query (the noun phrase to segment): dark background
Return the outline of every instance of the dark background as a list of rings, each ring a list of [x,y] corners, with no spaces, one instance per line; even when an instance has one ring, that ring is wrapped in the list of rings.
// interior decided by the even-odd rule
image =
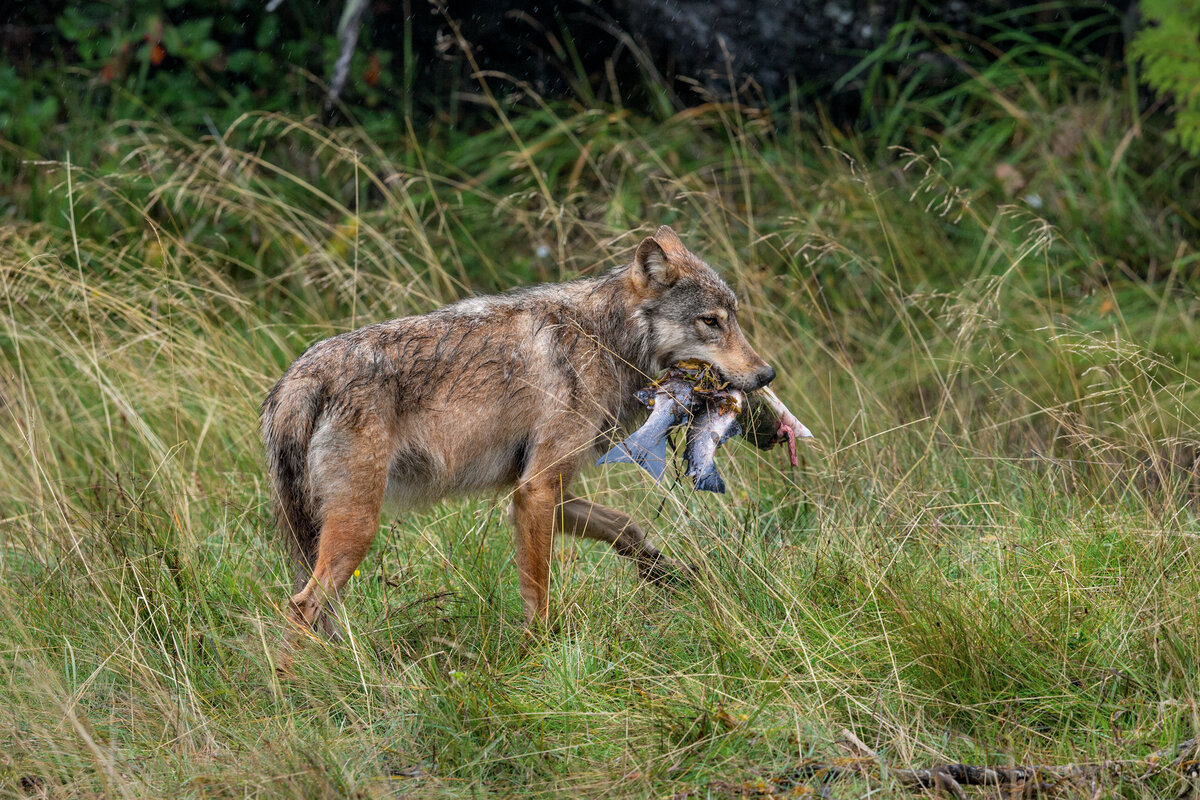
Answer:
[[[338,113],[362,121],[411,114],[457,119],[470,112],[481,70],[507,103],[531,102],[531,95],[590,104],[619,104],[659,114],[715,99],[734,99],[757,105],[793,101],[822,107],[840,124],[856,124],[870,103],[872,84],[885,80],[913,83],[916,94],[935,92],[971,76],[972,62],[1011,58],[1016,47],[1035,60],[1038,42],[1100,65],[1121,63],[1125,40],[1137,23],[1137,4],[1092,2],[1030,5],[1012,0],[964,0],[952,3],[879,2],[695,0],[598,0],[594,2],[369,0]],[[9,138],[29,138],[43,123],[61,119],[82,104],[133,114],[139,107],[172,116],[176,124],[200,124],[251,109],[305,112],[318,110],[337,55],[342,4],[284,0],[273,13],[262,0],[135,0],[131,2],[11,3],[0,13],[0,43],[8,66],[0,68],[0,110],[27,119],[10,125]]]

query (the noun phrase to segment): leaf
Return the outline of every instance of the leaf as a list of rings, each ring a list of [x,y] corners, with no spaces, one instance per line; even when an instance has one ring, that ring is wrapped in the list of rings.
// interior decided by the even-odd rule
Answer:
[[[265,16],[261,24],[255,37],[255,44],[257,48],[264,49],[274,42],[278,39],[279,29],[278,15],[271,14]]]

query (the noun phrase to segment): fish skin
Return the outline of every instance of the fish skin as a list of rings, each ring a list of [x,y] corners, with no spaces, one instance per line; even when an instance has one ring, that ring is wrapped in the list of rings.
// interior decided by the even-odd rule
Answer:
[[[724,494],[726,486],[715,466],[715,453],[724,442],[743,431],[736,417],[743,404],[744,396],[735,389],[705,398],[704,408],[696,414],[693,423],[688,429],[684,457],[688,464],[686,475],[693,478],[696,490]]]
[[[691,383],[669,374],[657,386],[652,393],[648,388],[637,392],[638,399],[651,408],[651,415],[640,428],[597,460],[596,464],[621,463],[635,463],[651,474],[655,480],[661,482],[668,462],[667,453],[668,433],[690,419],[694,395]]]

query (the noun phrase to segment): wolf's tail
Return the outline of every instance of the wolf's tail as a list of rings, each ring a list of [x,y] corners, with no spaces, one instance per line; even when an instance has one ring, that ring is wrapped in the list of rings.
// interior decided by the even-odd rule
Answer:
[[[268,394],[262,405],[260,423],[267,455],[278,529],[299,565],[310,570],[315,566],[321,523],[315,510],[308,479],[308,448],[317,421],[324,409],[326,401],[324,387],[317,381],[289,377],[285,375]]]

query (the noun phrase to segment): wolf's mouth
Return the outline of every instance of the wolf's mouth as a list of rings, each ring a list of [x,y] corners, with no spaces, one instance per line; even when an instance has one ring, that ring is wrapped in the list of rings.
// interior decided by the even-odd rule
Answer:
[[[749,376],[732,376],[718,366],[714,365],[722,380],[741,391],[750,392],[762,389],[769,385],[776,376],[775,370],[770,365],[765,366]]]

